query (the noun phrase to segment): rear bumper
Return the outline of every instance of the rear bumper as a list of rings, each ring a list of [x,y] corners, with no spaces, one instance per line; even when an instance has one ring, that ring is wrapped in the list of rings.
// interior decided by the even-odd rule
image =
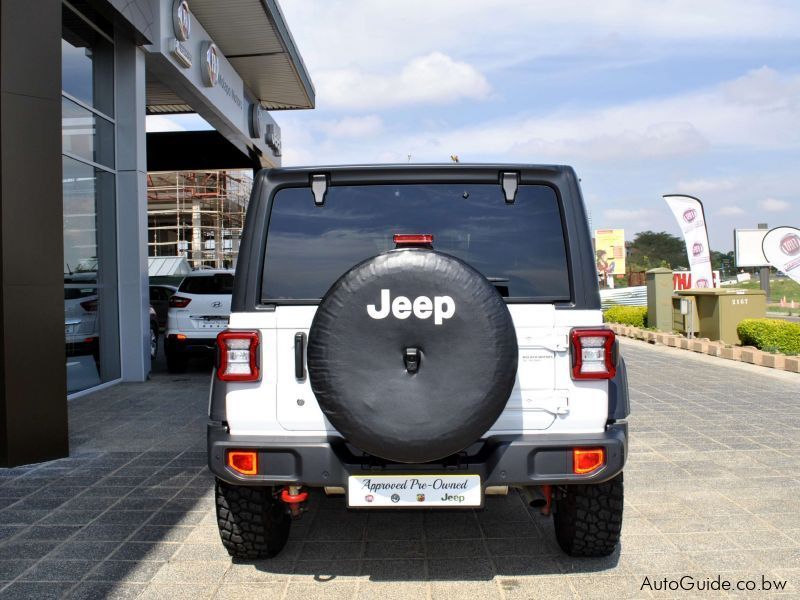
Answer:
[[[165,352],[172,354],[180,353],[187,354],[210,354],[216,352],[216,337],[212,337],[208,338],[204,337],[187,337],[183,339],[179,339],[173,334],[169,334],[165,336]]]
[[[316,487],[325,486],[346,487],[349,475],[370,474],[391,474],[458,473],[479,475],[484,486],[523,486],[547,484],[599,483],[610,479],[622,471],[627,455],[627,422],[611,423],[603,433],[562,435],[548,434],[494,436],[483,441],[475,454],[444,462],[414,465],[390,463],[372,457],[355,455],[342,440],[335,438],[271,438],[229,435],[224,424],[210,423],[208,427],[209,467],[216,476],[229,483],[248,485],[277,485],[300,484]],[[576,447],[603,447],[606,452],[606,465],[589,475],[575,475],[572,471],[572,450]],[[225,465],[227,449],[257,450],[259,454],[259,475],[243,477]]]

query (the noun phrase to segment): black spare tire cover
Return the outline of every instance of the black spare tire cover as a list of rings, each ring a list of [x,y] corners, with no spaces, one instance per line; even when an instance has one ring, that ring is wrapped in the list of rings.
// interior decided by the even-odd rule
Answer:
[[[389,251],[357,265],[332,285],[319,305],[309,333],[307,356],[310,384],[326,417],[349,442],[367,453],[396,462],[415,463],[432,461],[462,451],[490,428],[505,407],[516,378],[518,355],[516,335],[509,311],[497,290],[479,272],[457,258],[427,249],[414,248]],[[420,358],[416,372],[407,366],[407,351],[418,350]]]

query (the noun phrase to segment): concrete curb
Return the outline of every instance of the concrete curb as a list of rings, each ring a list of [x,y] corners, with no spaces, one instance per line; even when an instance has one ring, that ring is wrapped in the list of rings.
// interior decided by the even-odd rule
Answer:
[[[701,338],[689,339],[681,335],[648,330],[641,328],[613,323],[606,324],[616,335],[645,341],[651,344],[656,344],[686,350],[700,354],[731,360],[793,373],[800,373],[800,356],[789,356],[765,352],[756,348],[747,346],[743,347],[729,345],[722,342]]]

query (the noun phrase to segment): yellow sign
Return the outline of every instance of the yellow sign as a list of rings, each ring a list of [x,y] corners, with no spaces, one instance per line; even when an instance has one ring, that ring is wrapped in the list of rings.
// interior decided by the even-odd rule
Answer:
[[[595,251],[596,263],[598,274],[605,277],[609,275],[624,275],[626,270],[625,258],[626,256],[624,229],[604,229],[595,231]]]

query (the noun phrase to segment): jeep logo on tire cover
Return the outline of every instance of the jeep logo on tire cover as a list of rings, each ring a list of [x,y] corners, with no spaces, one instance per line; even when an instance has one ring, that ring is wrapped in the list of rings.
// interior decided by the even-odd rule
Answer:
[[[452,317],[455,312],[455,302],[451,296],[434,296],[433,300],[427,296],[420,296],[412,301],[407,296],[398,296],[391,300],[391,293],[389,289],[381,289],[380,305],[373,304],[367,305],[367,312],[370,317],[377,320],[384,319],[391,313],[395,318],[403,320],[412,315],[420,319],[426,319],[433,315],[435,325],[441,325],[443,321]]]

